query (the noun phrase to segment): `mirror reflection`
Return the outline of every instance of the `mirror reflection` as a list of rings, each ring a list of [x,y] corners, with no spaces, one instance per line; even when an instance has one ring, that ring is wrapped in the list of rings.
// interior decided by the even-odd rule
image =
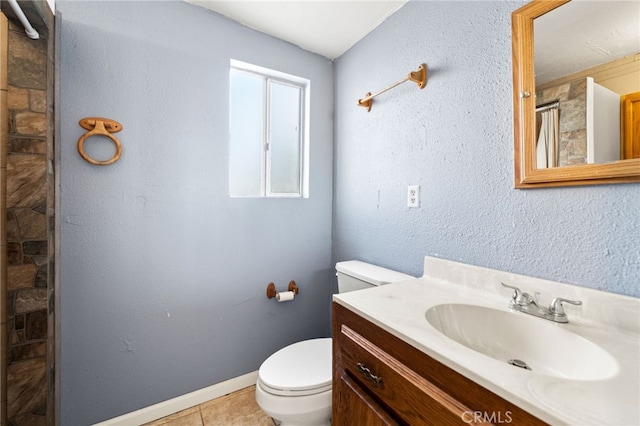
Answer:
[[[534,19],[534,50],[536,137],[535,159],[537,169],[587,164],[599,164],[640,157],[640,1],[596,1],[574,0]]]

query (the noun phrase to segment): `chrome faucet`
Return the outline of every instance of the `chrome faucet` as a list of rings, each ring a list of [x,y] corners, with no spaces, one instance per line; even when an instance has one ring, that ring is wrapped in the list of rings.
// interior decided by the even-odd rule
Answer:
[[[527,293],[523,292],[518,288],[501,282],[501,285],[507,288],[513,289],[514,291],[509,307],[514,310],[559,323],[568,323],[568,318],[564,310],[562,303],[569,303],[575,305],[582,305],[582,301],[575,301],[557,297],[553,299],[548,309],[543,307],[538,304],[537,297],[533,297]]]

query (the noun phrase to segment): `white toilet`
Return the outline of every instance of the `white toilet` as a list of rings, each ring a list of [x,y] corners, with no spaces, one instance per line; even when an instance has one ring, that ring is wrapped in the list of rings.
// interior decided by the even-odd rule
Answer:
[[[332,338],[320,338],[298,342],[281,349],[266,359],[260,367],[256,387],[256,401],[263,411],[276,420],[282,426],[330,425],[332,393]],[[395,271],[358,261],[346,261],[336,263],[339,293],[368,288],[385,284],[413,279],[414,277]]]

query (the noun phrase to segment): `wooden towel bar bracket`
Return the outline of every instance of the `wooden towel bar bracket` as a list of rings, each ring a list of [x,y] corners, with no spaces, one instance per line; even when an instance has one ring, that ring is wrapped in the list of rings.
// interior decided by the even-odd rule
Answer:
[[[425,87],[427,79],[427,66],[425,62],[418,67],[418,70],[410,72],[405,79],[392,84],[389,86],[375,93],[367,92],[364,98],[358,100],[358,106],[366,108],[368,113],[371,110],[373,98],[394,88],[405,82],[410,81],[415,83],[419,89],[423,89]]]

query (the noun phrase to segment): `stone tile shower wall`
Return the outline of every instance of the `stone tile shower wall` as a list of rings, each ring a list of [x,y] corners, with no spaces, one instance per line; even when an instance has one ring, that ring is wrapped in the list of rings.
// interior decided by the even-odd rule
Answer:
[[[562,84],[537,91],[536,96],[536,104],[539,105],[559,100],[559,130],[560,134],[558,166],[586,164],[587,160],[586,108],[586,79],[582,78],[568,83]],[[540,121],[539,114],[536,114],[538,125]]]
[[[44,37],[38,40],[30,40],[19,25],[10,24],[8,47],[8,116],[6,206],[7,257],[7,322],[8,344],[6,349],[7,365],[7,409],[8,425],[19,424],[41,425],[53,424],[51,397],[53,388],[53,252],[53,168],[52,117],[47,94],[53,82],[47,74],[48,56],[48,40]]]
[[[7,114],[8,114],[7,105],[8,86],[7,81],[7,70],[8,22],[4,14],[0,13],[0,194],[0,311],[0,426],[4,426],[6,422],[6,407],[7,403],[6,392],[6,345],[7,339],[6,308],[6,215],[6,196],[6,152],[8,125]]]

